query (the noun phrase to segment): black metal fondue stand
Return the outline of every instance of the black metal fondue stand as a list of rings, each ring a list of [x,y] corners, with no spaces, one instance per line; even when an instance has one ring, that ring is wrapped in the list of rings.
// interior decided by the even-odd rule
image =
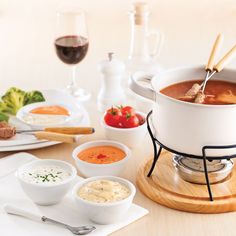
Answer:
[[[206,145],[202,147],[202,156],[198,156],[190,154],[184,153],[179,152],[168,147],[163,144],[158,140],[155,138],[150,125],[150,120],[152,113],[152,111],[150,111],[147,116],[147,128],[153,143],[154,151],[154,156],[152,164],[147,176],[147,178],[151,176],[160,155],[161,155],[162,149],[164,149],[172,153],[186,157],[198,159],[202,159],[203,161],[204,172],[210,201],[214,201],[212,194],[209,178],[208,176],[207,161],[219,160],[223,160],[224,159],[229,160],[232,158],[236,158],[236,154],[227,156],[224,156],[210,157],[206,155],[207,150],[218,149],[218,150],[223,149],[231,149],[236,148],[236,144],[234,145],[211,146]],[[157,145],[159,145],[159,149],[158,151]]]

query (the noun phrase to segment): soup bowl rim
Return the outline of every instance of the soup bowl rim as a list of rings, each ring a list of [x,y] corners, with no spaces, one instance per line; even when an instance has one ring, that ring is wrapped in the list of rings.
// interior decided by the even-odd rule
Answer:
[[[95,176],[84,179],[80,181],[73,187],[72,192],[72,196],[78,201],[79,201],[84,204],[93,206],[106,207],[110,207],[118,205],[121,205],[127,202],[132,201],[135,196],[136,192],[136,188],[134,184],[130,181],[124,178],[119,177],[115,176],[108,175],[105,175],[101,176]],[[82,187],[91,182],[99,180],[104,180],[102,179],[113,181],[115,181],[126,186],[130,191],[130,195],[129,195],[125,198],[124,199],[112,202],[102,202],[100,203],[87,200],[84,199],[78,195],[78,192],[81,188]]]
[[[101,139],[103,140],[99,140],[89,141],[84,143],[76,147],[72,152],[72,156],[75,162],[78,163],[78,162],[84,165],[86,165],[90,167],[95,166],[98,168],[116,166],[122,164],[126,162],[130,159],[131,155],[131,151],[126,145],[122,143],[117,141],[109,140]],[[102,163],[93,163],[82,160],[78,157],[78,154],[84,150],[88,149],[89,147],[86,146],[95,147],[105,146],[103,145],[107,146],[115,147],[121,150],[125,153],[125,157],[123,159],[110,163],[106,164]],[[102,142],[103,143],[105,144],[102,145]],[[119,146],[121,147],[116,147]]]
[[[76,177],[77,175],[77,171],[75,167],[71,164],[65,161],[53,159],[40,159],[38,160],[33,160],[33,161],[22,165],[15,171],[15,175],[20,182],[24,183],[29,186],[33,186],[39,188],[52,188],[65,185],[72,182]],[[65,169],[65,166],[71,170],[69,171],[71,175],[71,176],[60,182],[54,183],[48,183],[46,184],[42,183],[38,183],[30,182],[26,180],[22,177],[22,173],[33,168],[41,165],[42,166],[48,166],[52,165],[52,162],[55,166],[59,166],[63,169]]]

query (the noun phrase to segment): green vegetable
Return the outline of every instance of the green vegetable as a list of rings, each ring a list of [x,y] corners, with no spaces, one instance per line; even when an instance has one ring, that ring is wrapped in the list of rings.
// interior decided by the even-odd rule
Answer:
[[[15,115],[20,108],[24,106],[25,95],[26,93],[18,88],[12,87],[2,96],[2,109],[0,108],[1,111]]]
[[[8,122],[9,118],[9,116],[1,112],[0,113],[0,121],[4,121]]]
[[[24,106],[25,105],[27,105],[33,103],[45,101],[45,98],[44,98],[42,93],[39,91],[38,91],[34,90],[36,91],[31,91],[26,93],[25,96]]]
[[[20,108],[26,105],[33,103],[45,101],[45,100],[41,92],[37,91],[26,92],[20,89],[13,87],[12,87],[1,97],[2,101],[0,101],[0,111],[1,113],[5,113],[15,115]]]

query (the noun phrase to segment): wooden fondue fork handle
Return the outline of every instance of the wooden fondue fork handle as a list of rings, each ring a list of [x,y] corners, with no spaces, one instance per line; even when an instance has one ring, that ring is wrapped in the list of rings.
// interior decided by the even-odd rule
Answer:
[[[222,34],[218,34],[218,35],[215,41],[211,51],[210,56],[208,60],[208,62],[205,68],[206,71],[213,71],[215,58],[218,51],[219,51],[223,41],[223,36]]]
[[[220,72],[226,65],[227,64],[236,56],[236,45],[233,46],[235,47],[232,47],[230,51],[228,51],[224,57],[214,66],[214,70],[217,72]]]
[[[52,132],[66,134],[91,134],[95,132],[95,129],[91,127],[48,127],[50,128],[45,128],[44,131],[48,132]]]
[[[78,141],[78,137],[75,135],[64,134],[60,133],[50,132],[42,131],[37,132],[33,133],[36,138],[39,139],[45,139],[51,141],[56,141],[68,143],[77,143]]]
[[[197,94],[197,97],[195,97],[195,102],[197,101],[202,101],[202,98],[204,101],[204,92],[206,85],[207,82],[212,76],[215,72],[215,70],[210,76],[210,72],[212,72],[214,67],[215,58],[217,53],[219,50],[221,46],[223,41],[223,37],[222,34],[219,34],[216,39],[215,41],[212,49],[210,55],[208,62],[205,68],[206,72],[205,78],[202,84],[201,83],[201,87]],[[199,99],[200,97],[200,100]]]

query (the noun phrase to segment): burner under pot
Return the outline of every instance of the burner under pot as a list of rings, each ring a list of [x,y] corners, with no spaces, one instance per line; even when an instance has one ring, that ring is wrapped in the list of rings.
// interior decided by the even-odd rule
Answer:
[[[173,162],[176,169],[181,178],[188,182],[199,184],[206,184],[206,180],[204,170],[203,160],[194,158],[186,157],[174,154],[173,158]],[[222,181],[228,177],[232,171],[234,164],[232,160],[227,160],[223,159],[225,160],[217,160],[207,161],[207,167],[209,180],[211,184],[213,184]]]

